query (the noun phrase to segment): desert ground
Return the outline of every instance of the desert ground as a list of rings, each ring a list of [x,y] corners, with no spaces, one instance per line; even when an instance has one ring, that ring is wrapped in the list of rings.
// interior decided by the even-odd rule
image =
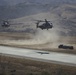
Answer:
[[[6,56],[4,55],[5,56],[1,55],[0,56],[0,75],[76,75],[76,67],[72,66],[74,67],[70,66],[62,65],[54,64],[43,62],[36,61],[27,59],[28,58],[18,58]]]
[[[60,39],[54,42],[44,42],[46,43],[42,42],[44,43],[39,42],[43,40],[42,39],[40,40],[34,40],[33,37],[30,36],[35,36],[33,34],[25,33],[20,33],[16,32],[16,33],[11,32],[13,33],[10,32],[6,33],[8,32],[3,32],[1,33],[0,34],[0,45],[7,46],[18,47],[32,49],[46,50],[47,51],[61,52],[67,53],[76,54],[76,37],[74,36],[67,36],[69,37],[62,36],[58,38]],[[75,47],[74,48],[73,50],[65,49],[60,49],[57,47],[61,44],[68,45]]]

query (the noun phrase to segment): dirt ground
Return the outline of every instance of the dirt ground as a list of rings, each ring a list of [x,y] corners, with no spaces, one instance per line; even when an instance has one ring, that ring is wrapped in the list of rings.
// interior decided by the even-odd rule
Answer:
[[[19,40],[23,40],[23,41],[20,42],[24,42],[24,40],[29,40],[32,39],[32,37],[34,36],[33,34],[30,33],[18,33],[17,31],[16,33],[10,32],[7,33],[7,32],[0,32],[0,45],[2,45],[2,46],[13,46],[13,47],[20,47],[21,48],[37,49],[38,50],[39,49],[39,50],[47,50],[47,51],[53,51],[53,52],[71,53],[71,54],[76,54],[76,36],[67,36],[66,38],[65,36],[61,36],[58,41],[60,44],[64,43],[65,44],[66,41],[66,44],[71,45],[75,48],[73,50],[69,50],[69,49],[60,49],[58,47],[59,44],[57,44],[53,46],[57,46],[53,48],[53,47],[51,47],[52,43],[51,44],[49,42],[48,43],[44,43],[44,44],[34,44],[34,45],[31,45],[29,44],[28,46],[27,44],[21,44],[21,43],[20,44],[18,43],[17,43]],[[15,43],[13,44],[13,43],[9,43],[10,41],[14,40],[16,42],[16,44]],[[8,41],[8,43],[5,42]],[[9,40],[11,40],[9,41]],[[31,42],[31,41],[30,42]]]
[[[62,65],[54,64],[43,62],[36,61],[27,59],[28,58],[17,58],[6,56],[4,56],[0,55],[0,75],[76,75],[76,67]]]
[[[34,49],[39,50],[37,49],[42,50],[51,51],[56,52],[60,52],[67,53],[76,54],[76,36],[66,36],[68,37],[63,36],[59,37],[59,38],[58,42],[63,43],[67,42],[65,43],[68,44],[69,46],[69,44],[73,46],[74,46],[74,50],[64,49],[59,49],[57,44],[56,46],[55,44],[56,48],[49,47],[52,45],[49,43],[41,44],[27,45],[22,44],[24,45],[18,44],[6,43],[6,40],[11,40],[9,41],[16,40],[14,41],[22,40],[26,40],[24,39],[29,40],[33,38],[30,36],[34,36],[34,34],[22,33],[15,32],[17,33],[9,32],[10,33],[4,32],[0,32],[0,45],[3,46],[9,46],[16,47],[25,48]],[[31,41],[30,40],[30,42],[31,42]]]
[[[12,57],[1,55],[0,56],[0,75],[76,75],[76,67],[72,66],[74,67],[71,66],[61,65],[49,63],[37,61],[26,59],[28,58],[18,58]],[[22,45],[12,44],[8,44],[5,42],[3,41],[6,40],[17,40],[15,41],[20,40],[24,40],[26,39],[24,38],[29,39],[33,38],[30,36],[33,34],[23,33],[9,33],[3,32],[5,33],[0,33],[0,45],[5,46],[10,46],[24,48],[29,48],[34,49],[38,50],[37,49],[49,51],[60,52],[62,52],[76,54],[76,49],[72,50],[67,50],[55,48],[48,48],[49,43],[36,45]],[[73,37],[61,37],[61,40],[58,41],[69,41],[70,44],[76,46],[76,38],[75,36]]]

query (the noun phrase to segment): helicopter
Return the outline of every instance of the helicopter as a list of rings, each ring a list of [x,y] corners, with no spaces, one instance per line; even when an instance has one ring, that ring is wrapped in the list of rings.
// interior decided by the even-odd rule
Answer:
[[[43,29],[47,29],[47,30],[52,28],[53,26],[52,22],[51,24],[49,20],[48,22],[46,18],[45,21],[39,20],[34,20],[39,22],[36,23],[36,28],[41,28],[43,31]],[[40,25],[38,24],[41,22],[46,22]]]
[[[0,26],[5,27],[9,27],[10,26],[9,21],[3,20],[2,25]]]
[[[6,28],[11,26],[9,25],[21,25],[25,23],[23,23],[17,22],[17,23],[10,20],[2,20],[1,25],[2,27],[6,27]]]

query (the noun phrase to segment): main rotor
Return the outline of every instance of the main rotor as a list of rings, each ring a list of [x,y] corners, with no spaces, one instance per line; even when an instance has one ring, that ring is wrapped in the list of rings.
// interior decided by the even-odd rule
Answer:
[[[38,22],[40,22],[38,23],[43,22],[47,22],[45,21],[50,22],[52,21],[48,21],[46,18],[44,21],[42,20],[33,20]]]

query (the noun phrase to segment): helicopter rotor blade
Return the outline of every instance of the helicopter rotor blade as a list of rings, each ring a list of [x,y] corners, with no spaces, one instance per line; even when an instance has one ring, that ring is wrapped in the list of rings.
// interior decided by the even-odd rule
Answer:
[[[46,21],[40,20],[34,20],[32,21],[44,22]],[[52,21],[48,21],[46,22],[50,22]]]
[[[40,20],[34,20],[32,21],[44,22],[46,21]]]

